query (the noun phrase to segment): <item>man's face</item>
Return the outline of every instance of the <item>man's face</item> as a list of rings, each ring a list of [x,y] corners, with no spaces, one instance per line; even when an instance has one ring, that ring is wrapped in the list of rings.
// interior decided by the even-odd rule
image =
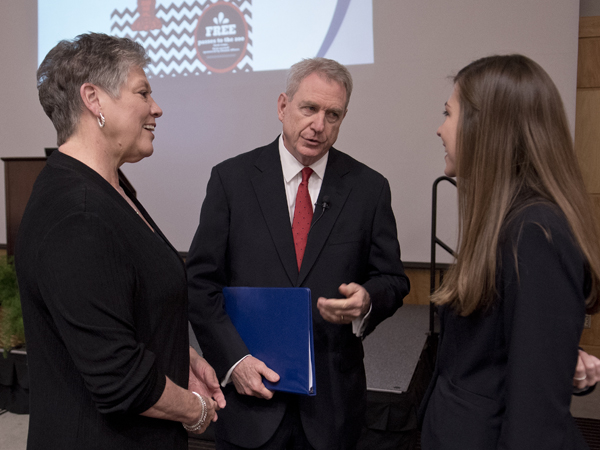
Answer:
[[[302,81],[297,91],[291,100],[284,92],[278,98],[278,116],[283,125],[283,138],[286,149],[303,165],[309,166],[324,156],[337,139],[339,129],[346,112],[346,91],[342,85],[334,81],[328,81],[317,73],[312,73]]]

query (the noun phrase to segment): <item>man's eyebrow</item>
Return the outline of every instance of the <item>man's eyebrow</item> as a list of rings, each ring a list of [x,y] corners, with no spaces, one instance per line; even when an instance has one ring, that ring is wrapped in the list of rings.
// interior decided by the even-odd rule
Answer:
[[[305,100],[300,102],[300,107],[315,107],[319,109],[321,109],[319,103],[308,100]],[[325,110],[328,113],[334,113],[340,116],[343,114],[344,110],[343,108],[337,108],[333,107],[335,108],[329,108]]]

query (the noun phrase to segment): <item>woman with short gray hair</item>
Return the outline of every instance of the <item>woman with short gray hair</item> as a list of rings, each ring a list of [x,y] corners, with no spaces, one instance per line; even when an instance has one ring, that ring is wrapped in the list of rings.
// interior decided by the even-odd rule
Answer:
[[[26,332],[30,378],[30,406],[28,449],[187,449],[187,431],[202,433],[225,402],[213,369],[188,344],[186,273],[179,255],[135,197],[119,182],[118,169],[124,162],[134,163],[152,154],[156,121],[163,113],[151,95],[151,88],[144,71],[148,59],[142,46],[128,39],[93,33],[58,43],[48,54],[38,69],[39,100],[56,128],[58,145],[36,182],[20,226],[15,258]]]

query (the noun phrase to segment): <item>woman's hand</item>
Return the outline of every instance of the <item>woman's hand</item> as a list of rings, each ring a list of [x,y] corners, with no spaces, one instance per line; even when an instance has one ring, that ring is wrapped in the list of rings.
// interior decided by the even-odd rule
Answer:
[[[207,429],[211,422],[216,420],[216,410],[220,409],[215,401],[212,399],[203,395],[198,394],[193,396],[198,400],[199,407],[198,410],[198,415],[194,423],[186,423],[184,426],[186,430],[195,434],[201,434]],[[197,429],[190,429],[191,427],[195,427],[199,423],[203,424]]]
[[[224,396],[220,388],[216,374],[214,370],[210,364],[196,352],[197,351],[190,346],[190,357],[189,376],[188,389],[204,396],[208,407],[210,402],[212,410],[209,408],[210,421],[207,415],[207,425],[211,420],[216,421],[218,417],[216,411],[225,407],[226,403]],[[214,403],[207,400],[214,399]]]
[[[595,385],[600,379],[600,359],[581,350],[579,350],[579,355],[575,373],[573,384],[576,389],[581,391]]]

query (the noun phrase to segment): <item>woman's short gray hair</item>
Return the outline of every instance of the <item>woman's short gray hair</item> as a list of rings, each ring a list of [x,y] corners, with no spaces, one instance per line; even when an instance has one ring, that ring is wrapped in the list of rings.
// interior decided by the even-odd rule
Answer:
[[[352,78],[347,68],[343,65],[333,60],[320,57],[305,59],[295,64],[291,67],[287,77],[286,90],[285,92],[290,101],[298,90],[301,83],[305,78],[313,73],[317,73],[325,78],[329,81],[335,81],[344,87],[346,91],[346,103],[345,107],[347,110],[353,86]]]
[[[130,39],[116,37],[98,33],[81,34],[74,39],[61,41],[46,55],[37,72],[37,83],[40,102],[45,112],[51,120],[57,132],[57,145],[61,145],[75,132],[84,106],[80,93],[80,86],[85,83],[91,83],[101,88],[114,98],[119,98],[121,86],[126,82],[131,67],[145,68],[150,61],[143,47]]]

